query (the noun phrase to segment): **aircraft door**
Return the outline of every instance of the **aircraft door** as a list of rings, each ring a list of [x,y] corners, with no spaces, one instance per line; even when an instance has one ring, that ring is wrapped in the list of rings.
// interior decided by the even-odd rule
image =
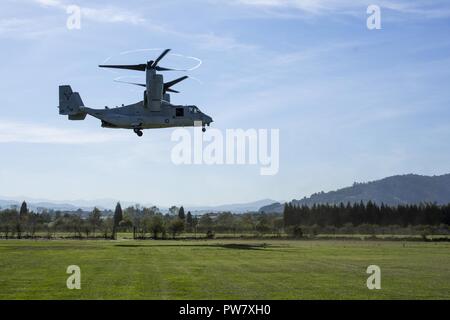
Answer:
[[[182,107],[176,107],[175,110],[175,117],[180,118],[180,117],[184,117],[184,108]]]

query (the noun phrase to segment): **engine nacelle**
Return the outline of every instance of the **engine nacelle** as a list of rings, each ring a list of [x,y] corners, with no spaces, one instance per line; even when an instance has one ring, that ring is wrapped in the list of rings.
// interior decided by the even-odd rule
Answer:
[[[161,101],[163,98],[164,84],[163,80],[163,76],[159,74],[154,74],[151,80],[150,87],[150,92],[147,92],[147,99],[149,103],[150,109],[152,111],[160,111],[161,109]]]

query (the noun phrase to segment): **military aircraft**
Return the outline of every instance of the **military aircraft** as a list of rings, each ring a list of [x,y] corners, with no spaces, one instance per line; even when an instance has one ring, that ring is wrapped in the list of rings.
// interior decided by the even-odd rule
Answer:
[[[204,133],[206,129],[205,126],[209,126],[213,121],[211,117],[200,111],[198,107],[194,105],[187,105],[187,106],[171,104],[169,92],[174,93],[180,93],[170,87],[188,78],[188,76],[184,76],[180,78],[164,83],[163,75],[156,72],[171,71],[180,71],[158,66],[158,64],[171,50],[166,48],[156,60],[150,60],[146,64],[130,65],[101,65],[98,67],[105,68],[125,69],[146,72],[146,83],[129,83],[131,84],[145,87],[143,100],[134,104],[114,108],[104,107],[104,109],[94,109],[85,107],[81,98],[78,92],[73,92],[71,87],[67,85],[63,85],[59,87],[59,115],[67,115],[69,120],[84,120],[86,115],[90,115],[101,120],[101,126],[105,128],[115,128],[132,129],[140,138],[143,134],[142,129],[194,126],[201,125]]]

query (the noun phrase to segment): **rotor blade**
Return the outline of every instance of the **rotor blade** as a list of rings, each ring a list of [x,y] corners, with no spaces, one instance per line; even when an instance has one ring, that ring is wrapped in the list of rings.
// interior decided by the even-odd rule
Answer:
[[[188,78],[188,76],[184,76],[179,78],[166,83],[164,83],[164,90],[167,91],[173,86],[182,81]]]
[[[129,82],[119,80],[115,80],[113,81],[127,84],[135,85],[143,87],[146,87],[146,84],[137,83]]]
[[[125,69],[137,71],[145,71],[146,69],[146,65],[144,64],[141,64],[137,65],[99,65],[99,67],[104,68],[110,68],[121,69]]]
[[[157,71],[186,71],[184,70],[173,69],[167,68],[156,66],[155,69]]]
[[[181,93],[180,92],[169,88],[164,91],[166,92],[177,93]]]
[[[155,60],[151,66],[152,67],[154,68],[155,67],[158,65],[159,61],[165,57],[171,50],[172,49],[167,49],[165,50],[164,50],[160,56]]]

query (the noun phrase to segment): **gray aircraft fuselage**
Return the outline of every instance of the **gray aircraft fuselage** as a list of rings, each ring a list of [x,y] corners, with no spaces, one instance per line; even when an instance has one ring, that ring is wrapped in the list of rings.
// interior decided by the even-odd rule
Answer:
[[[140,129],[146,129],[176,127],[192,126],[196,123],[203,125],[209,125],[213,121],[211,117],[203,113],[195,106],[191,106],[173,105],[167,102],[163,102],[159,111],[152,111],[147,107],[144,106],[144,101],[133,104],[114,108],[94,109],[86,107],[80,107],[80,111],[90,115],[102,121],[102,127],[109,128]]]

